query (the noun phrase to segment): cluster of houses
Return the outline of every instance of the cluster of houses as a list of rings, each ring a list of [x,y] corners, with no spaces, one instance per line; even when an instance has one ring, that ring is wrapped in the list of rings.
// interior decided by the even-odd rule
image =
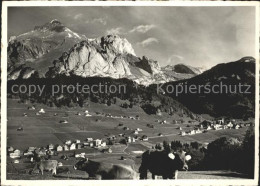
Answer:
[[[80,140],[76,140],[73,142],[70,140],[66,140],[65,144],[63,145],[56,145],[50,144],[46,147],[41,148],[33,147],[29,147],[23,154],[25,156],[32,156],[35,154],[39,156],[39,157],[47,155],[54,155],[58,153],[56,152],[69,151],[83,148],[84,147],[106,147],[106,142],[99,139],[87,138],[85,142],[84,141],[82,144]],[[10,157],[10,158],[15,159],[20,158],[22,154],[21,151],[12,147],[9,147],[7,150]]]
[[[110,118],[114,118],[129,119],[136,120],[140,120],[140,116],[139,115],[133,116],[114,116],[108,113],[106,114],[103,113],[104,116]],[[102,115],[100,113],[96,113],[98,115]]]
[[[234,129],[238,129],[243,127],[247,127],[252,125],[252,123],[239,124],[233,119],[229,120],[225,120],[224,118],[213,121],[205,120],[192,130],[186,131],[182,131],[181,126],[179,129],[181,130],[180,135],[183,136],[188,135],[192,135],[208,131],[209,130],[217,130]]]

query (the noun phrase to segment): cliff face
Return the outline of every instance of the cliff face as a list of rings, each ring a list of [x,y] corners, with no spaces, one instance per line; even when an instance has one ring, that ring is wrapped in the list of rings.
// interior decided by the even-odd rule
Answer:
[[[64,74],[68,75],[72,74],[83,77],[91,77],[93,76],[119,78],[127,78],[140,84],[147,85],[154,83],[162,83],[192,77],[186,75],[186,71],[181,73],[177,79],[175,75],[177,73],[170,70],[162,69],[157,61],[155,61],[144,56],[141,58],[136,55],[132,46],[126,39],[116,35],[109,35],[93,39],[89,39],[85,36],[72,31],[57,20],[51,20],[53,21],[40,26],[36,26],[33,30],[18,36],[12,36],[9,41],[8,50],[8,79],[13,80],[19,78],[28,78],[35,74],[41,77],[54,77],[59,74]]]

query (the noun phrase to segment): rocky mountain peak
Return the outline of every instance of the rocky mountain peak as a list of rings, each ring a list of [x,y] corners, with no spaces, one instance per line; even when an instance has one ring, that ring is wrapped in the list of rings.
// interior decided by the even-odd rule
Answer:
[[[34,30],[37,31],[48,31],[46,30],[60,32],[64,31],[66,27],[59,21],[56,19],[55,19],[51,21],[47,23],[46,23],[43,25],[39,26],[35,26]]]

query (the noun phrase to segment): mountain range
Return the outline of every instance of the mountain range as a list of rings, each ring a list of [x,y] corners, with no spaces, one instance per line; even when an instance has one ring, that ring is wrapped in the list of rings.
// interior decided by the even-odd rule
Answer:
[[[140,100],[135,102],[145,110],[149,111],[158,109],[165,110],[172,110],[176,112],[186,110],[187,115],[191,117],[191,113],[200,114],[208,114],[215,117],[220,117],[225,116],[237,118],[243,118],[254,117],[255,99],[255,58],[248,56],[232,62],[218,64],[210,69],[206,69],[199,67],[193,67],[185,64],[169,65],[162,68],[158,62],[145,56],[141,57],[137,56],[132,46],[126,39],[116,35],[108,35],[97,38],[88,38],[84,35],[72,31],[57,20],[54,20],[41,26],[37,26],[31,31],[18,36],[14,36],[10,37],[8,47],[8,82],[10,85],[16,83],[26,83],[30,84],[35,83],[35,78],[41,78],[36,81],[43,84],[55,82],[66,83],[70,82],[74,84],[78,82],[84,83],[89,82],[90,84],[97,83],[101,81],[118,84],[122,83],[127,85],[129,90],[126,95],[90,95],[92,100],[104,103],[116,97],[125,100]],[[162,84],[164,88],[169,85],[175,86],[179,84],[200,86],[203,85],[217,85],[220,83],[227,85],[250,85],[250,94],[245,94],[237,92],[225,94],[220,94],[211,92],[207,93],[188,93],[177,95],[167,93],[163,95],[158,94],[156,87]],[[59,95],[55,97],[50,96],[47,90],[45,98],[37,97],[38,102],[49,102],[59,105],[69,104],[78,100],[83,103],[86,97],[79,98],[79,95]],[[159,106],[152,106],[153,102],[160,102]],[[63,101],[58,98],[64,96]]]
[[[200,68],[196,68],[183,64],[161,67],[158,62],[147,57],[137,57],[132,46],[126,39],[116,35],[109,35],[93,39],[90,39],[85,36],[72,31],[57,20],[53,20],[41,26],[36,26],[32,31],[16,36],[10,37],[8,47],[8,79],[13,80],[19,78],[25,79],[36,73],[40,77],[53,77],[59,74],[64,74],[68,75],[72,74],[84,77],[91,77],[96,76],[100,77],[125,78],[132,80],[143,85],[149,85],[155,83],[162,83],[190,78],[204,71]]]

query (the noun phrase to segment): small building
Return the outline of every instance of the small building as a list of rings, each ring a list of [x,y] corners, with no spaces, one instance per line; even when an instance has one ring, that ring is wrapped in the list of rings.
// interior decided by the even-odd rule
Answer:
[[[138,130],[136,130],[135,129],[134,134],[139,134]]]
[[[133,136],[132,141],[133,142],[137,141],[136,140]]]
[[[235,125],[234,127],[235,129],[239,129],[241,127],[239,125]]]
[[[23,116],[26,117],[28,116],[27,113],[23,113]]]
[[[95,146],[94,145],[94,142],[90,142],[89,145],[91,147]]]
[[[129,130],[129,127],[124,127],[123,130]]]
[[[9,152],[13,152],[14,150],[15,149],[11,146],[9,147],[8,147],[7,151]]]
[[[74,143],[73,142],[70,146],[70,150],[75,150],[76,148],[76,144]]]
[[[231,121],[226,125],[228,128],[232,128],[234,126]]]
[[[75,141],[76,144],[80,143],[80,141],[81,140],[77,139]]]
[[[29,147],[28,150],[28,152],[32,152],[37,148],[35,147]]]
[[[106,147],[106,142],[104,140],[101,144],[102,147]]]
[[[100,146],[102,142],[102,140],[101,139],[97,139],[92,142],[95,144],[92,144],[96,147]]]
[[[48,147],[49,150],[53,150],[54,149],[54,145],[53,144],[49,144]]]
[[[78,111],[76,115],[81,116],[81,113],[79,112]]]
[[[148,137],[145,135],[143,135],[142,138],[143,141],[148,141]]]
[[[85,117],[89,117],[93,115],[90,114],[89,113],[85,114]]]
[[[86,141],[89,142],[93,141],[93,138],[87,138]]]
[[[186,132],[185,131],[181,131],[180,135],[183,136],[187,135],[186,134]]]
[[[33,106],[29,107],[28,106],[28,110],[35,110],[35,107]]]
[[[88,114],[90,112],[87,110],[85,110],[85,114]]]
[[[220,119],[218,119],[217,122],[217,124],[224,124],[225,122],[224,118]]]
[[[130,136],[126,138],[127,142],[129,143],[133,142],[132,141]]]
[[[66,120],[60,120],[60,123],[67,124],[69,122]]]
[[[82,148],[82,144],[78,143],[77,142],[76,147],[77,149],[81,149]]]
[[[66,140],[65,144],[67,145],[71,145],[72,141],[71,143],[71,140]]]
[[[135,129],[138,131],[144,131],[140,128]]]
[[[45,111],[42,107],[39,112],[40,113],[45,113]]]
[[[41,114],[38,112],[36,112],[35,115],[39,116]]]
[[[58,152],[63,151],[63,147],[60,145],[58,145],[56,149]]]
[[[69,151],[69,145],[65,144],[64,147],[64,151]]]

